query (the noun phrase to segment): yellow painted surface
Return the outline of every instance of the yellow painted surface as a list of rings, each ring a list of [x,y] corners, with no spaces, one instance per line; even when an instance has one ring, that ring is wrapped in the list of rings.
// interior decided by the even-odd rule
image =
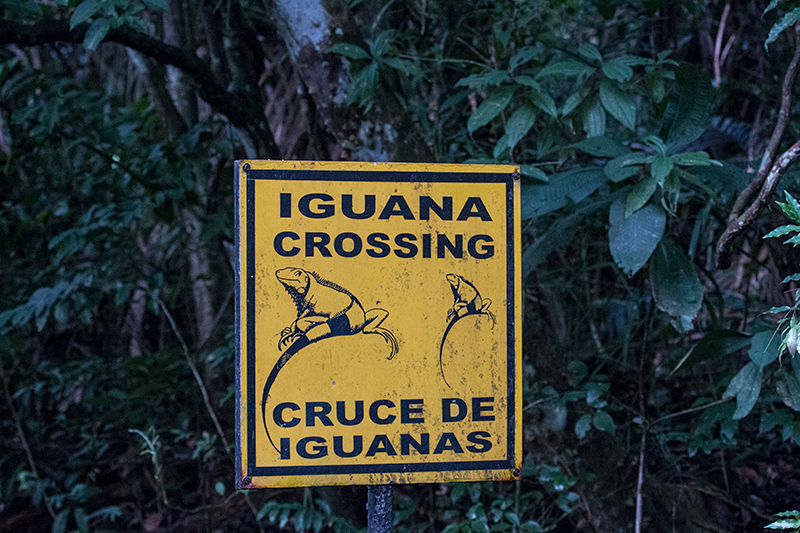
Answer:
[[[239,484],[248,487],[404,483],[512,479],[521,462],[520,311],[519,216],[509,217],[509,207],[519,213],[519,182],[511,177],[517,169],[511,166],[316,162],[240,161],[238,171],[240,276],[240,387]]]

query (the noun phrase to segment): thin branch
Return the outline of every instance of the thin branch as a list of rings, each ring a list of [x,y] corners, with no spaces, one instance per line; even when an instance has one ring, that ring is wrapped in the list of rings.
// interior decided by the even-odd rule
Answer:
[[[20,416],[13,403],[12,396],[9,389],[7,378],[2,360],[0,356],[0,376],[2,379],[5,398],[14,420],[16,430],[30,467],[33,474],[39,482],[41,480],[31,450],[22,427]],[[43,499],[47,508],[48,512],[55,521],[56,515],[49,497],[45,495]]]
[[[714,52],[714,62],[715,86],[719,87],[721,83],[721,68],[724,61],[722,53],[722,43],[724,36],[726,22],[730,12],[731,5],[729,1],[724,7],[715,41]],[[731,43],[729,40],[729,46]]]
[[[740,194],[735,202],[728,220],[728,226],[718,241],[716,263],[719,268],[728,268],[730,264],[730,249],[733,239],[753,222],[760,213],[789,164],[795,160],[798,154],[791,154],[797,145],[794,146],[777,159],[777,151],[791,113],[791,94],[800,61],[800,21],[795,26],[795,52],[785,74],[782,89],[781,105],[776,124],[769,142],[764,152],[760,166],[755,178]],[[750,203],[753,196],[757,198]]]
[[[126,26],[109,29],[104,41],[117,43],[137,51],[161,64],[175,66],[191,77],[197,85],[198,93],[207,103],[229,118],[232,124],[249,133],[263,144],[264,157],[279,158],[279,151],[265,120],[258,120],[253,117],[253,111],[247,104],[251,100],[240,95],[230,94],[225,87],[219,84],[213,72],[205,62],[195,55]],[[44,19],[30,25],[7,20],[0,21],[0,45],[38,46],[60,42],[76,44],[82,43],[90,24],[85,22],[70,30],[67,21],[48,19]]]
[[[173,331],[180,343],[186,360],[200,389],[206,408],[222,441],[227,453],[231,455],[231,447],[222,429],[217,416],[210,402],[209,396],[205,385],[190,355],[188,347],[179,331],[172,315],[167,308],[163,301],[159,298],[157,301],[164,314],[168,320]]]
[[[727,268],[730,264],[730,248],[733,238],[754,222],[774,192],[781,178],[788,168],[800,155],[800,141],[798,141],[778,158],[772,166],[766,177],[756,198],[743,214],[731,222],[723,233],[718,242],[717,249],[717,263],[720,268]]]

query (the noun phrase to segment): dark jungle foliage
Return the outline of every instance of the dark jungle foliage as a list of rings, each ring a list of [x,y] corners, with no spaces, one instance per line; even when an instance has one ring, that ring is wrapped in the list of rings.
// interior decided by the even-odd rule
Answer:
[[[365,528],[364,487],[237,491],[232,487],[234,427],[233,161],[240,158],[515,163],[523,169],[524,371],[524,471],[519,482],[396,486],[394,528],[401,531],[758,531],[800,499],[800,365],[797,360],[799,175],[792,165],[800,152],[794,77],[800,59],[798,3],[547,0],[263,0],[7,0],[0,3],[0,343],[0,531],[353,531]],[[772,527],[796,527],[796,511]]]

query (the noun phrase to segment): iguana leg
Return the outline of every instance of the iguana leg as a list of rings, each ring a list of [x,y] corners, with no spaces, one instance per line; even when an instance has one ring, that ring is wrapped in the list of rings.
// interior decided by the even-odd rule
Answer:
[[[290,345],[296,340],[312,329],[318,324],[326,322],[328,320],[325,316],[312,315],[297,319],[297,320],[291,325],[283,330],[278,345],[278,349],[281,350],[286,346]]]

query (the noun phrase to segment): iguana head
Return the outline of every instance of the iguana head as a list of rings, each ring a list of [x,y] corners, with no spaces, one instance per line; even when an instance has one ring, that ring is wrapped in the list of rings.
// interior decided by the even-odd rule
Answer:
[[[281,282],[290,294],[297,293],[304,296],[308,289],[310,278],[307,272],[299,268],[289,267],[277,271],[276,274],[277,279]]]
[[[459,275],[453,274],[447,274],[445,279],[450,283],[455,301],[470,302],[478,295],[477,291],[472,284]]]

